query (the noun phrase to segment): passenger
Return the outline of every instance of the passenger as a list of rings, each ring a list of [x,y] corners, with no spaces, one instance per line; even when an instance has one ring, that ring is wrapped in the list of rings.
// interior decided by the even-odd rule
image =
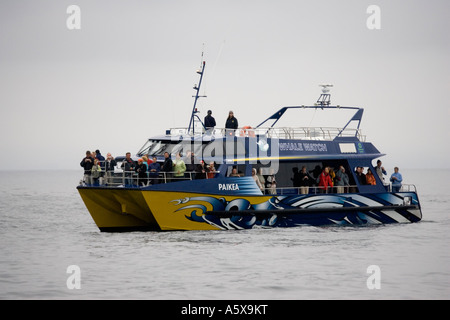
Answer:
[[[179,152],[176,154],[176,158],[173,164],[174,177],[177,179],[179,179],[184,178],[184,175],[186,170],[186,166],[182,158],[181,159],[181,155]]]
[[[210,162],[210,163],[207,167],[207,178],[210,179],[214,178],[216,173],[217,173],[217,172],[215,168],[215,164],[214,162]]]
[[[382,175],[387,175],[387,173],[383,166],[382,168],[382,164],[381,160],[377,160],[376,172],[380,179],[383,183],[384,185],[385,181],[384,176]]]
[[[260,190],[264,193],[264,187],[261,183],[257,175],[257,171],[256,168],[253,168],[252,171],[252,177],[255,182]]]
[[[100,152],[98,148],[95,152],[95,158],[99,160],[99,163],[102,167],[103,169],[103,163],[105,160],[105,159]]]
[[[200,160],[200,161],[196,168],[195,173],[195,179],[206,179],[207,177],[207,169],[203,160]]]
[[[363,168],[359,166],[356,169],[355,174],[360,185],[366,185],[366,178],[364,173],[363,172]]]
[[[366,184],[369,185],[376,185],[376,181],[375,177],[372,172],[370,168],[368,168],[366,174]]]
[[[337,193],[344,193],[348,192],[345,190],[348,188],[349,184],[349,178],[346,172],[345,173],[345,168],[341,165],[336,173],[336,177],[335,179],[336,183],[335,184],[337,188]]]
[[[213,116],[212,115],[212,111],[210,110],[207,111],[207,116],[205,116],[204,120],[204,124],[207,130],[213,129],[216,125],[216,122]]]
[[[91,169],[94,164],[94,159],[90,151],[86,151],[86,157],[84,157],[80,163],[80,166],[84,168],[84,172],[83,181],[86,185],[91,185],[92,183]]]
[[[94,159],[94,163],[91,169],[91,174],[94,187],[99,185],[99,179],[101,176],[102,169],[101,168],[100,163],[98,159]]]
[[[161,171],[163,171],[165,175],[164,176],[164,181],[166,182],[170,182],[171,180],[171,173],[173,169],[173,162],[168,152],[165,152],[164,155],[165,158]]]
[[[307,170],[306,166],[302,166],[301,172],[299,174],[299,185],[301,193],[302,194],[308,194],[309,192],[309,186],[311,186],[313,181],[313,178],[312,178]]]
[[[274,171],[273,169],[270,170],[270,174],[267,178],[266,184],[266,188],[268,188],[268,193],[271,194],[276,194],[276,189],[277,185],[275,176]]]
[[[146,157],[147,161],[147,166],[148,166],[153,162],[149,154],[145,154],[144,156]],[[144,157],[143,158],[144,160]]]
[[[187,179],[194,179],[197,166],[199,164],[199,160],[196,158],[194,153],[190,151],[187,151],[186,157],[184,159],[185,164],[186,168],[186,172],[185,175]]]
[[[159,172],[161,169],[160,165],[157,161],[157,157],[153,157],[153,161],[149,166],[149,183],[153,185],[158,184],[159,182]]]
[[[399,168],[397,167],[394,168],[394,173],[391,175],[390,180],[392,183],[392,192],[399,192],[401,188],[402,184],[402,176],[399,172]]]
[[[293,180],[293,187],[296,188],[300,187],[301,183],[300,179],[300,175],[298,171],[298,167],[294,167],[292,168],[293,176],[291,179],[292,182]]]
[[[266,180],[263,174],[263,168],[259,168],[258,173],[257,171],[257,176],[259,180],[259,181],[265,190],[265,188]]]
[[[334,168],[328,167],[329,171],[329,174],[331,179],[333,183],[334,186],[335,177],[335,173],[333,169]],[[334,188],[333,186],[331,191],[330,189],[330,192],[334,192],[332,191]]]
[[[316,165],[313,171],[312,172],[314,180],[314,181],[313,185],[314,184],[318,183],[320,177],[320,173],[321,174],[323,170],[320,166],[321,165]]]
[[[228,176],[233,177],[241,177],[237,170],[237,168],[233,168],[231,174]]]
[[[323,171],[320,175],[319,180],[319,184],[320,192],[323,193],[328,193],[328,187],[333,187],[333,183],[331,179],[331,177],[329,173],[329,167],[325,167]]]
[[[101,174],[100,175],[100,185],[102,185],[104,184],[105,166],[105,159],[103,155],[101,153],[99,149],[98,148],[95,152],[96,156],[94,157],[99,160],[99,164],[102,170]]]
[[[135,163],[131,158],[131,153],[127,151],[126,156],[126,157],[123,161],[121,167],[123,170],[124,179],[124,183],[126,187],[132,187],[133,183],[132,176],[135,169]]]
[[[148,185],[148,173],[149,163],[153,162],[146,156],[148,155],[144,155],[143,157],[142,155],[143,164],[145,165],[146,179],[145,177],[146,181],[146,185]]]
[[[147,166],[146,162],[147,161],[142,158],[138,159],[138,164],[135,169],[138,175],[138,186],[147,186],[148,182]]]
[[[148,171],[148,169],[149,161],[151,164],[151,160],[149,160],[147,156],[145,155],[143,156],[142,157],[143,163],[146,167],[146,171]]]
[[[229,115],[226,121],[226,122],[225,126],[227,135],[234,135],[235,130],[238,128],[238,121],[234,116],[234,115],[233,111],[229,111]]]
[[[107,157],[105,161],[105,175],[106,183],[107,185],[111,183],[112,182],[112,178],[114,174],[114,169],[117,164],[115,160],[112,156],[111,153],[107,153]]]

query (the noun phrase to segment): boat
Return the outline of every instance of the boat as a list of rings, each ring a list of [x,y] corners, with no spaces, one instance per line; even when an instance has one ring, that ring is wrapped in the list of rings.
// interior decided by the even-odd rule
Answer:
[[[202,230],[236,230],[258,228],[277,228],[307,226],[359,226],[419,222],[423,217],[416,187],[407,183],[394,190],[382,174],[377,175],[375,161],[384,156],[362,133],[360,127],[364,109],[359,107],[349,107],[331,104],[330,85],[321,85],[323,91],[315,104],[282,107],[256,126],[244,126],[237,129],[209,127],[200,119],[197,104],[200,94],[200,89],[206,64],[203,60],[197,72],[200,77],[199,84],[194,86],[195,98],[188,127],[169,128],[164,134],[149,138],[132,159],[134,163],[145,155],[156,158],[156,162],[162,165],[166,158],[175,159],[177,153],[190,154],[184,163],[191,165],[186,172],[159,171],[150,179],[133,171],[127,171],[118,165],[114,173],[104,177],[97,186],[82,181],[77,188],[80,195],[99,230],[103,232],[140,231]],[[306,110],[321,112],[346,110],[352,114],[346,125],[340,128],[330,127],[280,127],[275,125],[289,112],[301,112]],[[360,173],[370,170],[374,174],[370,185],[362,180]],[[302,171],[308,175],[309,183],[300,185],[296,177]],[[342,175],[337,171],[345,171],[349,180],[341,184]],[[328,184],[320,183],[320,174],[325,178],[329,176]]]

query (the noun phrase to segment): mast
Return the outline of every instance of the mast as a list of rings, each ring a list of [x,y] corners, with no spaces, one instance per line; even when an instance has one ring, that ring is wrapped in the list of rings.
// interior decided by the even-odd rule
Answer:
[[[200,74],[200,79],[198,85],[196,85],[192,88],[197,91],[196,92],[195,96],[192,96],[195,98],[193,107],[189,124],[188,129],[188,134],[190,131],[192,125],[193,135],[195,132],[194,121],[194,117],[198,117],[196,118],[202,123],[203,127],[205,127],[203,123],[197,115],[198,111],[197,112],[196,106],[198,98],[203,97],[207,97],[205,96],[200,96],[199,93],[201,85],[205,67],[205,61],[202,61],[201,65],[201,69],[197,70],[197,73]]]

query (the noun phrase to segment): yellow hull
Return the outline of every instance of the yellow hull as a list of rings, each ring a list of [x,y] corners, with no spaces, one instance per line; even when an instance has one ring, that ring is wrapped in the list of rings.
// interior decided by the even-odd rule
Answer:
[[[206,216],[203,212],[213,211],[213,206],[209,201],[209,197],[204,194],[183,192],[151,191],[144,191],[143,195],[155,218],[161,230],[221,230],[223,228],[205,220]],[[269,196],[247,196],[246,199],[253,204],[257,204],[265,202],[272,197]],[[242,198],[242,196],[220,196],[226,202],[230,202],[236,199]]]
[[[122,189],[100,188],[78,188],[79,193],[98,228],[102,231],[110,231],[149,230],[160,230],[140,190],[138,189]]]
[[[201,219],[205,216],[204,212],[213,211],[213,205],[205,200],[205,194],[169,191],[160,191],[119,188],[77,188],[95,223],[101,231],[155,230],[159,231],[180,230],[220,230],[224,228]],[[272,197],[269,196],[249,196],[245,198],[254,205],[265,202]],[[236,196],[222,196],[223,201],[229,202],[242,197]],[[203,210],[194,209],[201,205]],[[183,205],[189,198],[189,205]]]

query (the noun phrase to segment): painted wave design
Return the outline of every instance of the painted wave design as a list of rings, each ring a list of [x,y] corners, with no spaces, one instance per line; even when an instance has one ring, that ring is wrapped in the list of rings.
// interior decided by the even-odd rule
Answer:
[[[408,221],[403,215],[395,211],[383,212],[383,210],[374,210],[362,212],[358,211],[333,211],[334,208],[352,207],[379,206],[389,205],[398,203],[389,203],[390,196],[385,196],[378,198],[370,195],[366,196],[356,194],[352,194],[347,196],[327,195],[299,196],[275,196],[260,204],[253,204],[245,198],[240,198],[229,201],[222,197],[204,196],[179,199],[170,202],[179,207],[175,212],[188,209],[191,213],[184,216],[189,220],[201,223],[207,223],[222,229],[243,229],[263,227],[290,227],[302,225],[359,225],[404,222]],[[289,209],[313,209],[318,208],[324,209],[317,213],[292,213],[286,214],[282,211]],[[213,212],[224,212],[229,213],[226,218]],[[264,210],[264,214],[258,211]],[[242,214],[243,210],[247,214]]]

